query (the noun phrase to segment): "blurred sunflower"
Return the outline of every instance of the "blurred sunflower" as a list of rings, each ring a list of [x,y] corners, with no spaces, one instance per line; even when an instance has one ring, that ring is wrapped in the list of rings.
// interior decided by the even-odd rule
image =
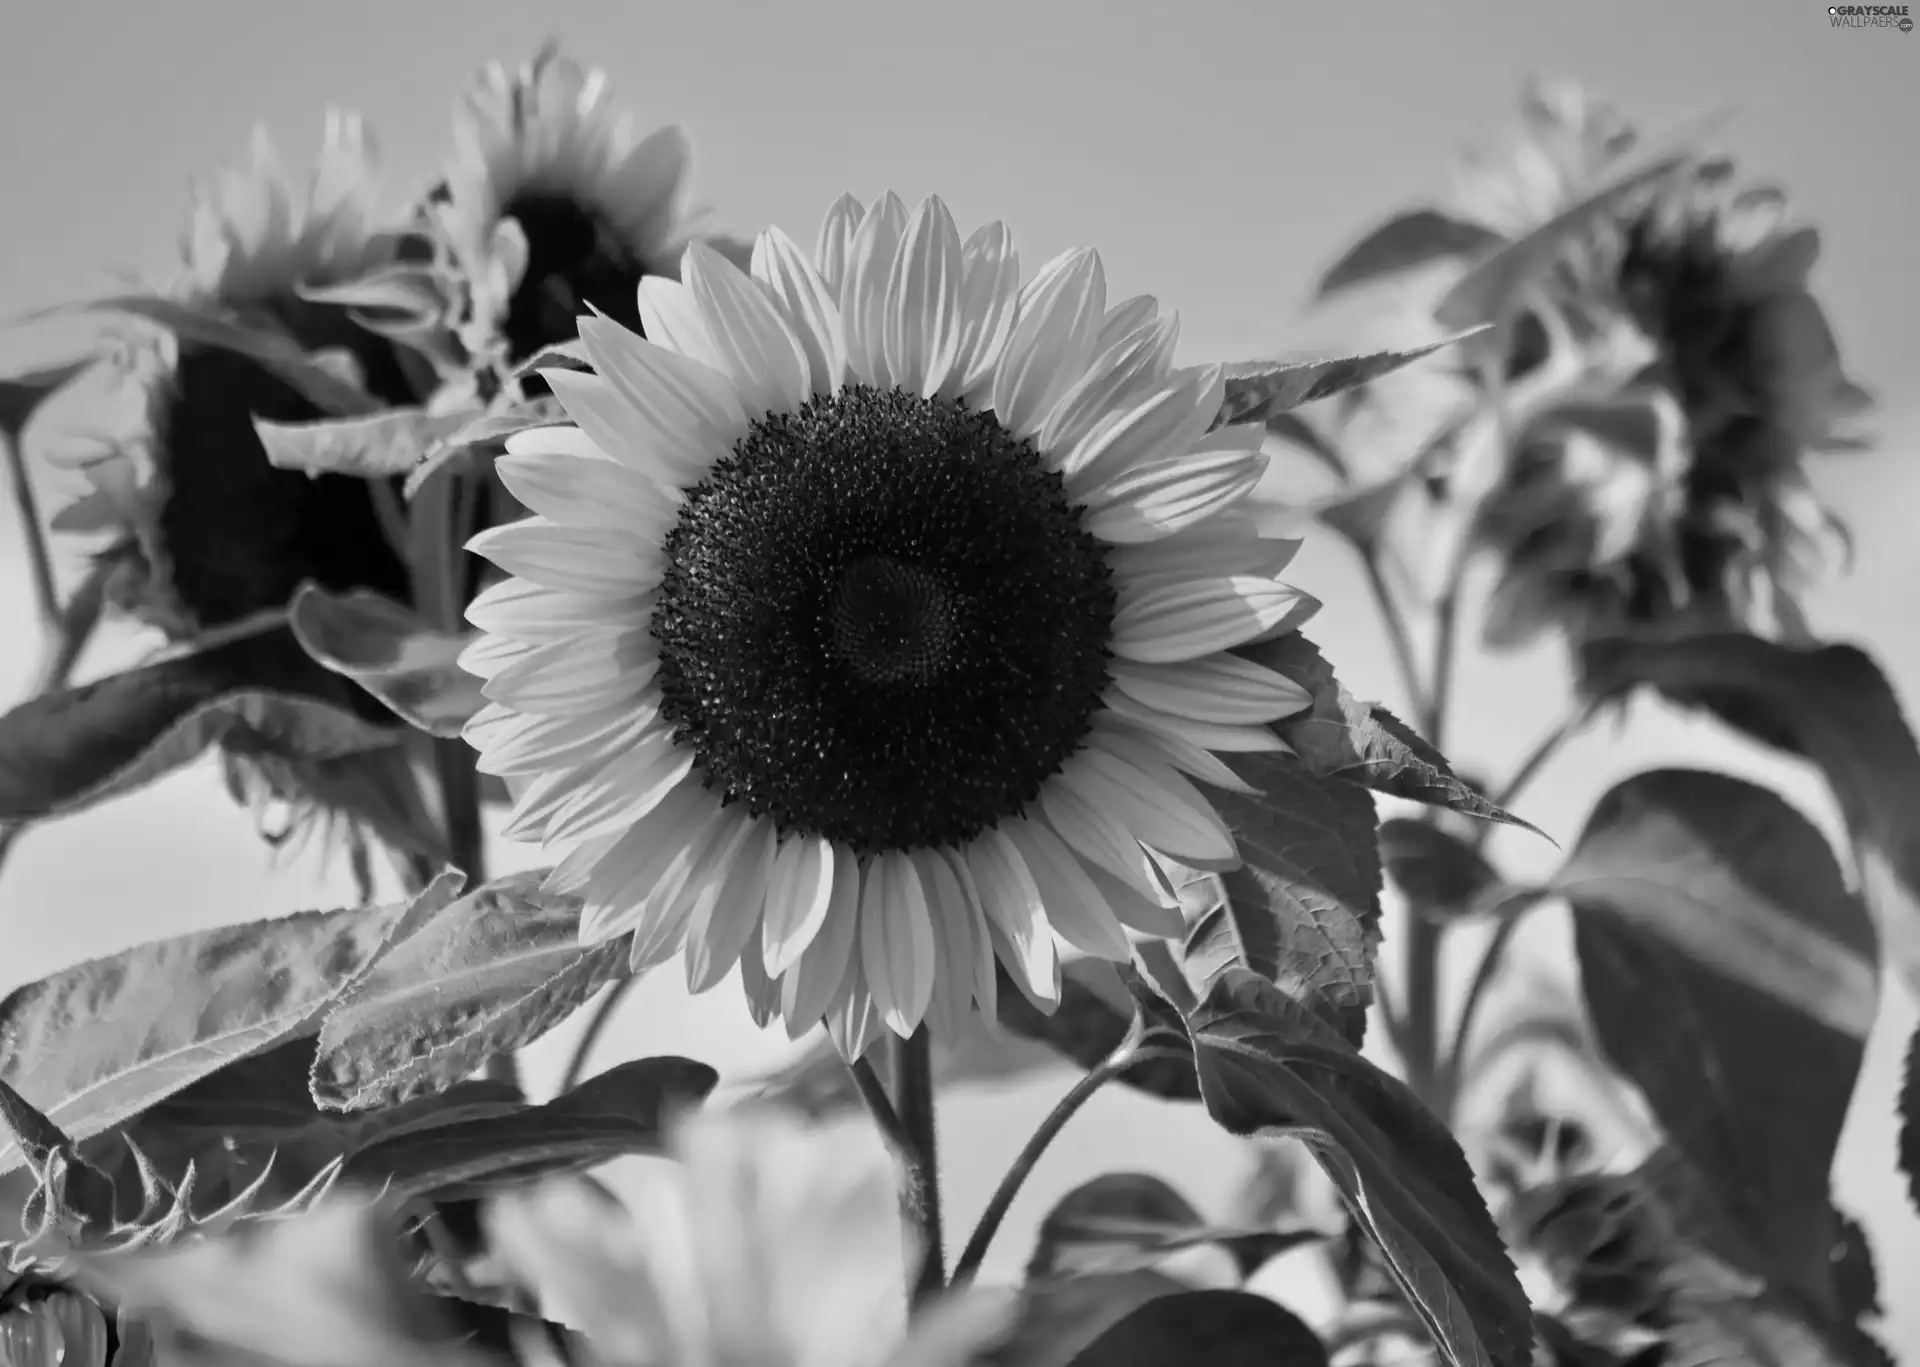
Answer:
[[[1790,637],[1806,635],[1796,597],[1845,532],[1813,491],[1802,464],[1806,453],[1858,448],[1845,426],[1868,406],[1867,394],[1845,376],[1830,326],[1808,283],[1820,242],[1814,228],[1789,226],[1781,190],[1737,183],[1728,160],[1702,160],[1636,197],[1568,249],[1514,333],[1506,374],[1517,395],[1532,379],[1551,380],[1552,395],[1527,405],[1504,482],[1480,508],[1477,532],[1507,563],[1489,615],[1489,643],[1516,646],[1557,624],[1576,639],[1634,631],[1753,630]],[[1598,189],[1641,144],[1615,110],[1566,85],[1531,89],[1524,100],[1526,136],[1510,161],[1483,161],[1470,169],[1462,204],[1474,217],[1506,236],[1519,236]]]
[[[691,153],[686,133],[673,125],[638,138],[627,115],[613,109],[605,73],[585,70],[549,47],[514,73],[497,63],[483,71],[456,111],[456,156],[427,204],[468,292],[462,337],[474,359],[514,364],[575,335],[575,319],[590,307],[637,330],[636,289],[643,275],[673,272],[688,237],[687,177]]]
[[[1245,789],[1214,753],[1285,749],[1268,724],[1309,704],[1301,687],[1229,652],[1294,628],[1318,605],[1276,580],[1299,543],[1265,539],[1243,501],[1265,466],[1259,427],[1208,430],[1222,399],[1220,368],[1171,368],[1176,323],[1143,296],[1108,307],[1101,259],[1088,249],[1063,253],[1024,287],[1005,226],[991,223],[964,241],[937,198],[910,215],[891,193],[868,209],[845,196],[830,210],[813,260],[777,229],[759,237],[748,276],[699,242],[687,248],[684,283],[651,276],[639,288],[647,341],[605,318],[580,320],[594,375],[556,371],[547,377],[575,425],[517,434],[497,468],[535,517],[479,535],[471,547],[513,576],[478,596],[468,617],[484,633],[463,659],[492,701],[467,728],[483,772],[503,775],[518,796],[507,834],[571,847],[549,884],[584,895],[587,939],[632,932],[636,972],[684,951],[692,989],[710,989],[738,962],[757,1016],[782,1015],[796,1036],[825,1015],[843,1053],[861,1054],[879,1031],[957,1033],[976,1002],[992,1016],[995,956],[1038,1003],[1058,1000],[1056,937],[1089,954],[1125,958],[1128,931],[1179,935],[1178,899],[1154,853],[1203,869],[1237,865],[1234,837],[1189,776]]]
[[[908,1323],[907,1271],[912,1235],[902,1219],[894,1178],[885,1161],[850,1162],[843,1140],[812,1132],[779,1112],[707,1112],[683,1122],[674,1139],[675,1163],[648,1163],[627,1210],[574,1182],[559,1180],[493,1197],[485,1217],[489,1246],[507,1273],[538,1297],[543,1315],[581,1331],[598,1363],[616,1367],[925,1367],[965,1360],[1004,1330],[997,1299],[967,1292]]]

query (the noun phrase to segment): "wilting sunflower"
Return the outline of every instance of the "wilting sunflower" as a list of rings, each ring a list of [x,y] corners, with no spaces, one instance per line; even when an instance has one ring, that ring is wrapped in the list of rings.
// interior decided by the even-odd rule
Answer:
[[[469,350],[480,354],[499,349],[510,364],[575,335],[575,318],[591,307],[637,329],[636,288],[643,275],[673,272],[687,239],[690,213],[685,190],[691,149],[682,129],[668,126],[639,138],[628,116],[613,109],[605,73],[586,70],[549,48],[514,73],[497,63],[486,68],[461,103],[455,123],[456,157],[428,205],[471,292],[466,326]]]
[[[1520,432],[1506,481],[1481,510],[1479,534],[1507,559],[1489,623],[1494,644],[1517,644],[1556,624],[1577,638],[1631,631],[1746,629],[1790,636],[1805,634],[1796,596],[1845,534],[1808,483],[1805,454],[1856,447],[1845,426],[1867,406],[1867,395],[1845,376],[1824,311],[1808,286],[1820,243],[1815,229],[1788,225],[1785,194],[1771,186],[1742,186],[1725,159],[1704,160],[1630,201],[1569,250],[1517,331],[1507,377],[1518,386],[1558,361],[1565,386]],[[1601,187],[1640,143],[1616,112],[1564,86],[1528,94],[1528,139],[1500,177],[1480,167],[1467,202],[1488,225],[1509,234],[1525,231]]]
[[[177,637],[283,605],[304,578],[334,589],[365,587],[406,600],[408,573],[385,533],[371,481],[275,469],[256,435],[253,418],[292,423],[326,416],[313,402],[263,364],[236,351],[181,340],[170,333],[138,337],[123,353],[123,377],[138,414],[132,428],[80,465],[93,489],[58,515],[54,526],[69,531],[120,533],[109,553],[123,568],[114,587],[116,602]],[[250,162],[197,194],[180,277],[162,294],[185,309],[215,312],[293,340],[308,352],[335,350],[374,396],[393,404],[415,400],[417,379],[393,341],[361,325],[351,309],[305,297],[362,276],[401,253],[404,239],[380,230],[373,209],[376,185],[367,138],[357,118],[333,113],[309,191],[296,193],[264,132],[255,137]]]
[[[777,1112],[707,1112],[682,1123],[674,1138],[675,1163],[649,1163],[624,1209],[575,1182],[559,1180],[492,1199],[485,1216],[489,1246],[510,1276],[538,1297],[543,1315],[581,1331],[596,1363],[643,1367],[904,1367],[973,1360],[970,1351],[1002,1333],[1004,1303],[984,1293],[966,1293],[907,1323],[907,1257],[913,1235],[903,1224],[894,1176],[879,1152],[871,1162],[849,1161],[844,1141],[814,1132]]]
[[[1317,605],[1276,580],[1298,543],[1264,539],[1243,500],[1264,468],[1259,427],[1209,430],[1223,394],[1219,367],[1172,368],[1175,322],[1143,296],[1108,307],[1101,259],[1088,249],[1063,253],[1023,287],[1007,230],[994,222],[963,241],[937,198],[912,214],[891,194],[866,210],[846,196],[829,212],[813,262],[778,229],[759,237],[748,276],[698,242],[685,255],[685,283],[650,277],[639,290],[647,341],[605,318],[579,324],[595,372],[548,375],[575,424],[513,437],[500,476],[537,516],[483,533],[471,546],[513,576],[475,599],[468,618],[486,633],[464,658],[492,701],[468,727],[483,771],[505,776],[518,794],[508,835],[572,847],[550,882],[585,896],[584,937],[632,933],[636,970],[685,951],[691,987],[711,988],[738,962],[757,1015],[781,1014],[796,1035],[826,1014],[843,1051],[864,1051],[880,1023],[905,1036],[926,1019],[943,1036],[993,999],[995,955],[1036,1001],[1058,1000],[1055,938],[1112,959],[1128,954],[1127,931],[1176,935],[1183,925],[1157,854],[1203,869],[1237,864],[1234,838],[1190,776],[1244,788],[1214,753],[1283,750],[1268,724],[1307,705],[1300,687],[1230,650],[1293,629]]]

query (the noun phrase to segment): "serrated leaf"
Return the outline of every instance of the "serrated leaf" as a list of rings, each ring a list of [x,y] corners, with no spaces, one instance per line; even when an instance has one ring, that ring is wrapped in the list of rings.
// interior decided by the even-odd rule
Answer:
[[[1144,1173],[1109,1173],[1083,1184],[1064,1196],[1042,1220],[1025,1276],[1032,1281],[1052,1276],[1124,1271],[1157,1265],[1175,1253],[1202,1246],[1217,1246],[1233,1258],[1243,1282],[1279,1253],[1320,1238],[1319,1232],[1211,1226],[1166,1180]]]
[[[352,680],[410,724],[437,737],[458,737],[467,721],[485,704],[480,680],[456,663],[473,635],[436,631],[423,624],[414,613],[385,597],[363,590],[334,595],[310,582],[297,589],[289,608],[289,627],[301,646],[320,666]]]
[[[1266,422],[1290,409],[1364,385],[1484,331],[1477,325],[1416,347],[1343,357],[1292,361],[1257,361],[1227,366],[1223,402],[1212,428],[1247,422]]]
[[[0,439],[16,441],[39,408],[67,385],[98,363],[98,357],[89,356],[74,361],[29,372],[0,378]]]
[[[116,1200],[115,1186],[105,1173],[84,1158],[68,1135],[0,1078],[0,1136],[20,1151],[40,1186],[29,1200],[28,1207],[37,1206],[48,1215],[72,1219],[94,1226],[112,1226]]]
[[[392,745],[400,732],[371,724],[350,712],[351,685],[313,665],[285,628],[275,629],[31,699],[0,717],[0,820],[29,820],[76,811],[138,788],[188,764],[217,744],[239,753],[303,760],[331,759]]]
[[[1316,299],[1439,260],[1472,257],[1488,251],[1504,242],[1501,235],[1482,225],[1454,217],[1429,207],[1399,212],[1363,236],[1323,274],[1314,291]]]
[[[1292,756],[1241,756],[1232,767],[1237,775],[1259,791],[1257,797],[1216,790],[1209,795],[1232,831],[1243,863],[1218,877],[1226,898],[1190,928],[1183,954],[1190,976],[1211,983],[1233,967],[1250,969],[1320,1014],[1356,1048],[1364,1036],[1367,1011],[1373,1000],[1373,964],[1380,937],[1380,866],[1376,834],[1377,813],[1371,797],[1354,785],[1318,777]]]
[[[547,1103],[511,1113],[430,1125],[377,1139],[349,1157],[342,1180],[369,1183],[402,1198],[462,1199],[506,1182],[592,1167],[613,1157],[658,1152],[664,1144],[664,1127],[676,1111],[701,1103],[718,1081],[718,1074],[707,1065],[683,1058],[661,1057],[622,1062]]]
[[[120,1123],[235,1059],[256,1052],[311,1024],[332,996],[367,965],[407,907],[400,903],[327,912],[315,911],[164,939],[75,966],[17,989],[0,1002],[0,1077],[78,1142]],[[11,1145],[0,1151],[0,1174],[22,1164],[21,1150]]]
[[[1646,685],[1680,706],[1701,708],[1762,743],[1806,759],[1821,770],[1842,811],[1879,929],[1882,954],[1899,969],[1911,993],[1920,995],[1920,751],[1895,693],[1874,660],[1859,648],[1841,645],[1795,647],[1736,632],[1665,641],[1612,640],[1589,643],[1580,654],[1585,689],[1602,701]]]
[[[369,968],[341,993],[322,1027],[312,1084],[315,1098],[329,1109],[358,1110],[445,1087],[475,1071],[491,1055],[519,1049],[541,1037],[627,970],[625,940],[583,946],[578,939],[580,900],[541,891],[543,870],[499,879],[401,927]]]
[[[1252,1138],[1298,1138],[1307,1143],[1342,1193],[1351,1213],[1386,1256],[1393,1278],[1427,1326],[1445,1359],[1457,1367],[1531,1367],[1533,1342],[1531,1310],[1458,1143],[1407,1087],[1364,1060],[1322,1021],[1249,970],[1231,967],[1222,974],[1189,1022],[1203,1097],[1211,1116],[1231,1133]]]
[[[269,461],[275,468],[316,474],[329,473],[365,478],[391,478],[405,475],[421,463],[439,440],[466,424],[465,415],[434,414],[415,408],[389,410],[360,416],[300,422],[276,422],[255,418],[252,424]]]
[[[1456,775],[1445,758],[1407,725],[1378,704],[1359,702],[1339,682],[1314,643],[1296,633],[1237,649],[1235,653],[1293,680],[1313,695],[1310,709],[1276,724],[1274,730],[1287,741],[1317,776],[1346,780],[1377,792],[1544,834],[1530,824],[1500,809]]]
[[[1381,823],[1379,844],[1386,872],[1417,914],[1445,923],[1491,909],[1490,902],[1502,886],[1499,876],[1478,849],[1448,831],[1429,823],[1397,818]]]

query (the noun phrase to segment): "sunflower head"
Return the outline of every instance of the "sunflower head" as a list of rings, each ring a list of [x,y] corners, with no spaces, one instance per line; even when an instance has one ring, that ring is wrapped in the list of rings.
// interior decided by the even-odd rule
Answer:
[[[516,435],[497,470],[533,518],[481,534],[471,547],[512,576],[478,596],[467,615],[484,634],[464,659],[490,700],[466,733],[518,799],[507,833],[565,852],[550,884],[585,896],[584,936],[632,935],[636,971],[684,952],[693,989],[711,988],[737,964],[757,1016],[782,1015],[796,1035],[826,1017],[844,1051],[862,1053],[879,1030],[957,1032],[977,1004],[991,1015],[997,959],[1041,1003],[1058,1000],[1057,939],[1088,954],[1126,958],[1129,932],[1174,936],[1184,929],[1166,860],[1216,870],[1238,862],[1232,834],[1191,778],[1244,789],[1216,753],[1284,749],[1268,723],[1308,704],[1303,690],[1233,648],[1293,629],[1315,605],[1276,579],[1298,544],[1265,539],[1243,502],[1264,468],[1259,427],[1212,428],[1224,386],[1220,368],[1173,366],[1174,324],[1146,297],[1109,305],[1098,255],[1069,251],[1026,282],[1002,224],[963,237],[938,199],[913,212],[891,194],[869,208],[843,197],[810,256],[777,230],[761,235],[745,272],[700,242],[687,248],[683,282],[649,276],[638,295],[646,339],[602,317],[579,323],[592,371],[547,377],[575,424]]]
[[[512,365],[575,335],[575,318],[591,309],[637,329],[636,288],[643,275],[673,272],[688,236],[690,214],[685,191],[691,149],[683,130],[670,126],[639,137],[627,115],[615,109],[604,72],[584,69],[549,47],[514,72],[494,63],[481,73],[456,110],[456,155],[426,206],[467,288],[461,334],[471,356]]]
[[[1795,596],[1845,531],[1815,497],[1803,467],[1805,454],[1854,445],[1845,428],[1868,401],[1842,370],[1835,340],[1808,280],[1819,249],[1815,229],[1790,225],[1779,189],[1741,184],[1728,160],[1698,162],[1628,202],[1568,249],[1516,327],[1506,376],[1518,395],[1533,387],[1517,432],[1507,480],[1482,509],[1480,532],[1508,561],[1490,632],[1494,644],[1515,644],[1554,624],[1576,636],[1743,628],[1791,636],[1803,630]],[[1527,106],[1535,135],[1509,170],[1510,200],[1499,201],[1485,172],[1471,203],[1506,233],[1534,226],[1601,187],[1636,141],[1615,115],[1564,91],[1553,101],[1536,93]]]

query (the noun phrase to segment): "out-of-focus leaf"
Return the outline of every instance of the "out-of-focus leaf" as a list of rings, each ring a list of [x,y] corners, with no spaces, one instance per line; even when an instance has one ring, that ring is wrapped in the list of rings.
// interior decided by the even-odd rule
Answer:
[[[299,1367],[364,1367],[376,1363],[402,1367],[496,1367],[498,1361],[458,1342],[458,1331],[432,1300],[412,1286],[399,1259],[396,1224],[384,1209],[367,1201],[341,1199],[296,1218],[241,1226],[219,1238],[198,1239],[158,1250],[88,1256],[77,1261],[80,1280],[98,1295],[225,1351],[225,1360]],[[181,1361],[172,1346],[163,1340],[163,1361]]]
[[[1322,299],[1336,292],[1443,259],[1465,258],[1479,255],[1503,243],[1500,235],[1484,226],[1450,216],[1430,207],[1399,212],[1361,238],[1319,279],[1314,297]]]
[[[1483,331],[1477,325],[1410,349],[1385,351],[1358,356],[1290,361],[1259,361],[1227,366],[1223,404],[1212,426],[1217,427],[1248,422],[1269,422],[1275,415],[1371,382]]]
[[[1877,1317],[1884,1313],[1879,1294],[1878,1280],[1871,1244],[1864,1228],[1854,1219],[1836,1210],[1834,1219],[1839,1234],[1831,1256],[1833,1280],[1839,1313],[1845,1320],[1856,1321],[1870,1316]]]
[[[1116,975],[1114,966],[1098,959],[1083,959],[1064,963],[1060,1005],[1049,1015],[1033,1005],[1003,972],[999,982],[998,1002],[1000,1026],[1027,1039],[1043,1043],[1086,1070],[1100,1065],[1124,1042],[1142,1008],[1137,991],[1132,991],[1126,975]],[[1156,1057],[1141,1061],[1120,1076],[1126,1085],[1167,1100],[1198,1100],[1199,1094],[1190,1058]],[[1146,1023],[1158,1036],[1166,1033],[1149,1011]]]
[[[332,473],[368,478],[390,478],[405,475],[420,463],[436,442],[466,423],[464,415],[437,415],[416,408],[387,410],[362,416],[287,423],[255,419],[253,425],[270,463],[277,468],[317,474]]]
[[[707,1065],[678,1057],[656,1057],[619,1064],[543,1105],[447,1123],[431,1123],[381,1136],[348,1158],[343,1180],[372,1184],[401,1197],[465,1198],[504,1182],[588,1168],[618,1156],[658,1152],[664,1143],[664,1127],[677,1110],[699,1104],[716,1084],[719,1075]]]
[[[1346,462],[1329,440],[1293,412],[1282,412],[1271,415],[1265,422],[1266,430],[1270,435],[1300,448],[1310,454],[1330,471],[1344,480],[1351,477]]]
[[[1370,553],[1380,540],[1390,516],[1406,489],[1411,475],[1404,473],[1375,484],[1344,492],[1315,506],[1312,513],[1320,522],[1337,532],[1363,553]]]
[[[1871,918],[1849,890],[1823,836],[1785,802],[1765,789],[1709,772],[1662,770],[1636,775],[1603,796],[1551,890],[1572,902],[1584,994],[1602,1051],[1643,1091],[1667,1135],[1762,1258],[1768,1279],[1808,1294],[1828,1283],[1834,1232],[1828,1177],[1878,1002],[1878,959]]]
[[[289,607],[289,623],[294,636],[313,659],[327,669],[353,680],[410,724],[438,737],[455,737],[485,702],[478,677],[458,667],[457,659],[472,637],[429,629],[412,612],[383,596],[365,591],[333,595],[309,581],[297,591]]]
[[[1324,1344],[1302,1320],[1269,1298],[1241,1291],[1209,1289],[1188,1291],[1157,1298],[1128,1314],[1072,1359],[1073,1367],[1182,1367],[1202,1362],[1212,1367],[1325,1367],[1329,1360]]]
[[[1380,825],[1380,849],[1387,873],[1417,913],[1437,921],[1449,921],[1487,909],[1488,897],[1501,887],[1499,876],[1479,851],[1455,835],[1432,824],[1394,818]]]
[[[1528,1367],[1532,1358],[1531,1310],[1470,1169],[1454,1138],[1405,1086],[1366,1061],[1317,1016],[1247,969],[1228,968],[1189,1021],[1203,1098],[1212,1117],[1231,1133],[1247,1137],[1303,1139],[1339,1187],[1353,1215],[1384,1253],[1394,1279],[1420,1315],[1446,1359],[1457,1367]]]
[[[1373,996],[1373,965],[1380,938],[1381,871],[1376,837],[1377,813],[1372,798],[1357,785],[1317,776],[1292,756],[1240,756],[1233,771],[1259,791],[1258,797],[1217,790],[1209,795],[1232,830],[1243,864],[1219,876],[1226,900],[1190,927],[1183,954],[1190,977],[1205,984],[1235,966],[1251,969],[1321,1015],[1351,1043],[1360,1044]]]
[[[1843,813],[1878,925],[1883,953],[1901,972],[1911,992],[1920,996],[1920,752],[1895,693],[1872,657],[1852,646],[1793,647],[1735,632],[1667,641],[1610,640],[1591,643],[1581,652],[1585,688],[1599,699],[1613,698],[1644,684],[1681,706],[1702,708],[1759,741],[1810,761],[1822,771]]]
[[[1909,1198],[1916,1210],[1920,1212],[1920,1027],[1916,1029],[1908,1047],[1901,1090],[1898,1103],[1901,1125],[1898,1143],[1898,1160],[1900,1169],[1907,1179]]]
[[[1157,1299],[1190,1291],[1187,1285],[1160,1272],[1141,1270],[1129,1272],[1057,1279],[1031,1284],[1023,1289],[1014,1327],[1004,1340],[977,1358],[974,1367],[1068,1367],[1081,1353],[1126,1316]]]
[[[1313,696],[1310,709],[1276,724],[1275,728],[1317,776],[1345,780],[1380,793],[1543,834],[1534,827],[1497,807],[1459,778],[1442,755],[1385,708],[1356,700],[1335,677],[1333,670],[1311,641],[1297,633],[1237,649],[1236,653],[1297,682]]]
[[[216,744],[237,752],[304,760],[324,760],[392,745],[399,731],[371,725],[348,710],[351,684],[314,667],[285,628],[273,629],[32,699],[0,717],[0,820],[32,820],[76,811],[139,788],[185,765]]]
[[[1110,1173],[1082,1184],[1060,1200],[1042,1221],[1025,1276],[1032,1281],[1052,1276],[1124,1271],[1154,1266],[1176,1253],[1200,1246],[1219,1246],[1233,1258],[1243,1282],[1273,1257],[1322,1236],[1316,1231],[1216,1227],[1211,1225],[1165,1180],[1145,1173]]]
[[[78,965],[17,989],[0,1002],[0,1076],[78,1142],[128,1119],[224,1065],[316,1023],[318,1014],[336,992],[366,967],[407,906],[401,903],[328,912],[317,911],[164,939]],[[17,1146],[0,1150],[0,1174],[24,1161]]]
[[[627,945],[623,939],[587,946],[578,941],[579,899],[541,892],[542,871],[502,878],[400,926],[372,965],[341,993],[324,1021],[312,1082],[313,1096],[330,1109],[357,1110],[444,1087],[474,1072],[492,1054],[517,1050],[545,1034],[627,970]]]
[[[453,462],[481,453],[498,454],[509,436],[533,428],[563,424],[568,420],[554,399],[543,397],[507,410],[468,415],[465,423],[433,444],[407,478],[402,492],[407,499],[415,498],[430,477]]]
[[[97,363],[98,357],[89,356],[78,360],[26,373],[0,378],[0,440],[16,441],[39,408],[57,393]]]

